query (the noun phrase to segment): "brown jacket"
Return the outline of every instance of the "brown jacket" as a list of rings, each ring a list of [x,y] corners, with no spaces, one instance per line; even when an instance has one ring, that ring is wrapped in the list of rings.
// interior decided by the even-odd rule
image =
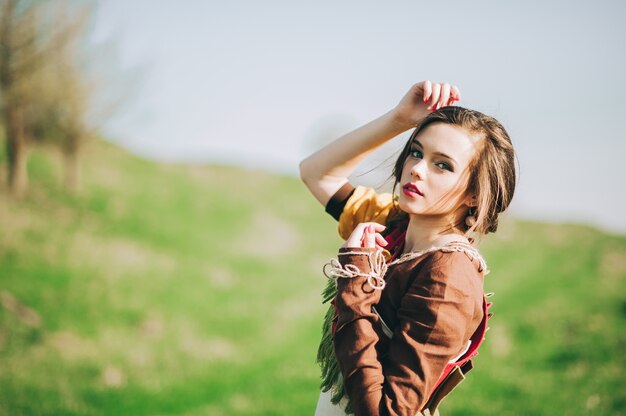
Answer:
[[[385,275],[386,287],[381,291],[372,289],[365,277],[337,278],[338,295],[335,301],[338,312],[336,332],[334,336],[335,353],[344,378],[344,385],[356,415],[415,415],[424,407],[447,363],[464,351],[469,339],[483,318],[483,273],[478,260],[463,252],[436,252],[389,267]],[[370,273],[370,264],[367,254],[375,250],[364,248],[341,248],[338,258],[341,265],[353,264],[363,273]],[[330,201],[326,209],[338,219],[352,196],[349,187],[344,187]],[[393,334],[391,338],[385,334],[385,325]],[[363,218],[354,224],[372,219]],[[357,254],[344,255],[348,250]]]

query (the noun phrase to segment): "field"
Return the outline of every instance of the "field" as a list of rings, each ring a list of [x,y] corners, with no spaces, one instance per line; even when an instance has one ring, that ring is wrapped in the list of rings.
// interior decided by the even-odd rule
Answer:
[[[28,196],[16,202],[0,190],[0,415],[312,415],[318,396],[319,370],[314,361],[324,309],[320,295],[325,283],[320,269],[341,244],[333,222],[297,179],[229,167],[162,164],[137,158],[108,143],[94,143],[83,157],[83,190],[75,195],[65,192],[60,185],[61,168],[58,156],[44,149],[34,149],[29,162],[30,186]],[[488,237],[480,248],[492,272],[486,278],[486,291],[495,291],[491,330],[467,380],[441,406],[441,415],[626,415],[626,236],[610,235],[583,225],[521,222],[506,219],[497,235]]]

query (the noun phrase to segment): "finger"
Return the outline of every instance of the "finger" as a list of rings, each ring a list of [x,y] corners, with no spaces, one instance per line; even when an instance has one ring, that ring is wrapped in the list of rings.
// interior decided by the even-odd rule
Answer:
[[[423,91],[424,89],[423,99],[425,103],[428,103],[432,93],[432,83],[429,81],[427,80],[423,82]]]
[[[362,237],[369,227],[372,226],[374,227],[374,232],[379,232],[383,231],[386,227],[385,226],[375,222],[365,222],[363,223],[359,223],[354,229],[352,233],[361,237]]]
[[[360,239],[361,237],[362,239],[363,234],[369,225],[369,223],[363,222],[365,223],[361,223],[357,224],[357,225],[352,232],[352,235],[358,235]]]
[[[351,247],[358,247],[362,246],[363,236],[364,231],[368,224],[366,223],[359,223],[354,229],[346,242],[346,246]]]
[[[375,247],[375,233],[373,225],[369,225],[365,231],[364,236],[364,247],[371,248]]]
[[[388,245],[388,242],[385,240],[383,236],[377,233],[375,236],[375,240],[378,245],[383,246],[383,247]]]
[[[461,98],[460,90],[459,90],[457,86],[453,85],[451,89],[451,94],[455,101],[459,101]]]
[[[378,232],[382,232],[386,228],[385,226],[375,222],[365,222],[363,223],[359,223],[354,229],[346,242],[346,246],[351,247],[365,247],[366,240],[365,238],[365,234],[370,226],[372,226],[374,230],[372,233]]]
[[[432,104],[431,108],[433,111],[437,109],[437,105],[440,95],[441,89],[441,85],[437,83],[436,83],[432,85],[432,93],[431,100]]]
[[[438,108],[441,108],[448,104],[450,93],[451,88],[449,83],[444,83],[442,86],[441,90],[441,94],[438,106]]]

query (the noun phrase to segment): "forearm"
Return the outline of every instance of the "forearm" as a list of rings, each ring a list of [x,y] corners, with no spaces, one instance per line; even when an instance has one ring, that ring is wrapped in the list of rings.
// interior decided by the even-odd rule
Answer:
[[[386,414],[385,390],[385,379],[379,351],[385,348],[378,345],[385,341],[376,332],[377,318],[374,314],[368,314],[344,326],[336,332],[333,338],[335,353],[343,378],[343,387],[351,403],[355,416]]]
[[[381,336],[386,337],[381,332],[378,316],[372,311],[372,306],[379,301],[381,292],[372,288],[365,277],[337,278],[337,296],[334,303],[338,311],[336,331],[333,335],[333,340],[336,358],[344,378],[344,386],[349,397],[356,415],[378,415],[383,393],[384,378],[382,366],[377,351]],[[342,248],[339,252],[339,261],[343,268],[349,265],[354,266],[362,273],[368,273],[372,272],[370,256],[374,254],[375,249],[357,248]],[[379,326],[379,331],[375,330],[375,326]]]
[[[412,127],[409,123],[400,122],[393,109],[378,118],[341,137],[309,156],[300,163],[300,172],[301,178],[319,202],[325,206],[332,195],[346,182],[348,177],[357,167],[364,158],[377,148],[389,140]]]

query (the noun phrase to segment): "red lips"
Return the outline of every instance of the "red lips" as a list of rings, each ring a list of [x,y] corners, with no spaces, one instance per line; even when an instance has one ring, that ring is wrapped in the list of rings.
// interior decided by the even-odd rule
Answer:
[[[404,192],[409,196],[413,196],[413,194],[417,194],[423,197],[423,193],[422,193],[417,186],[411,183],[406,183],[403,187]]]

